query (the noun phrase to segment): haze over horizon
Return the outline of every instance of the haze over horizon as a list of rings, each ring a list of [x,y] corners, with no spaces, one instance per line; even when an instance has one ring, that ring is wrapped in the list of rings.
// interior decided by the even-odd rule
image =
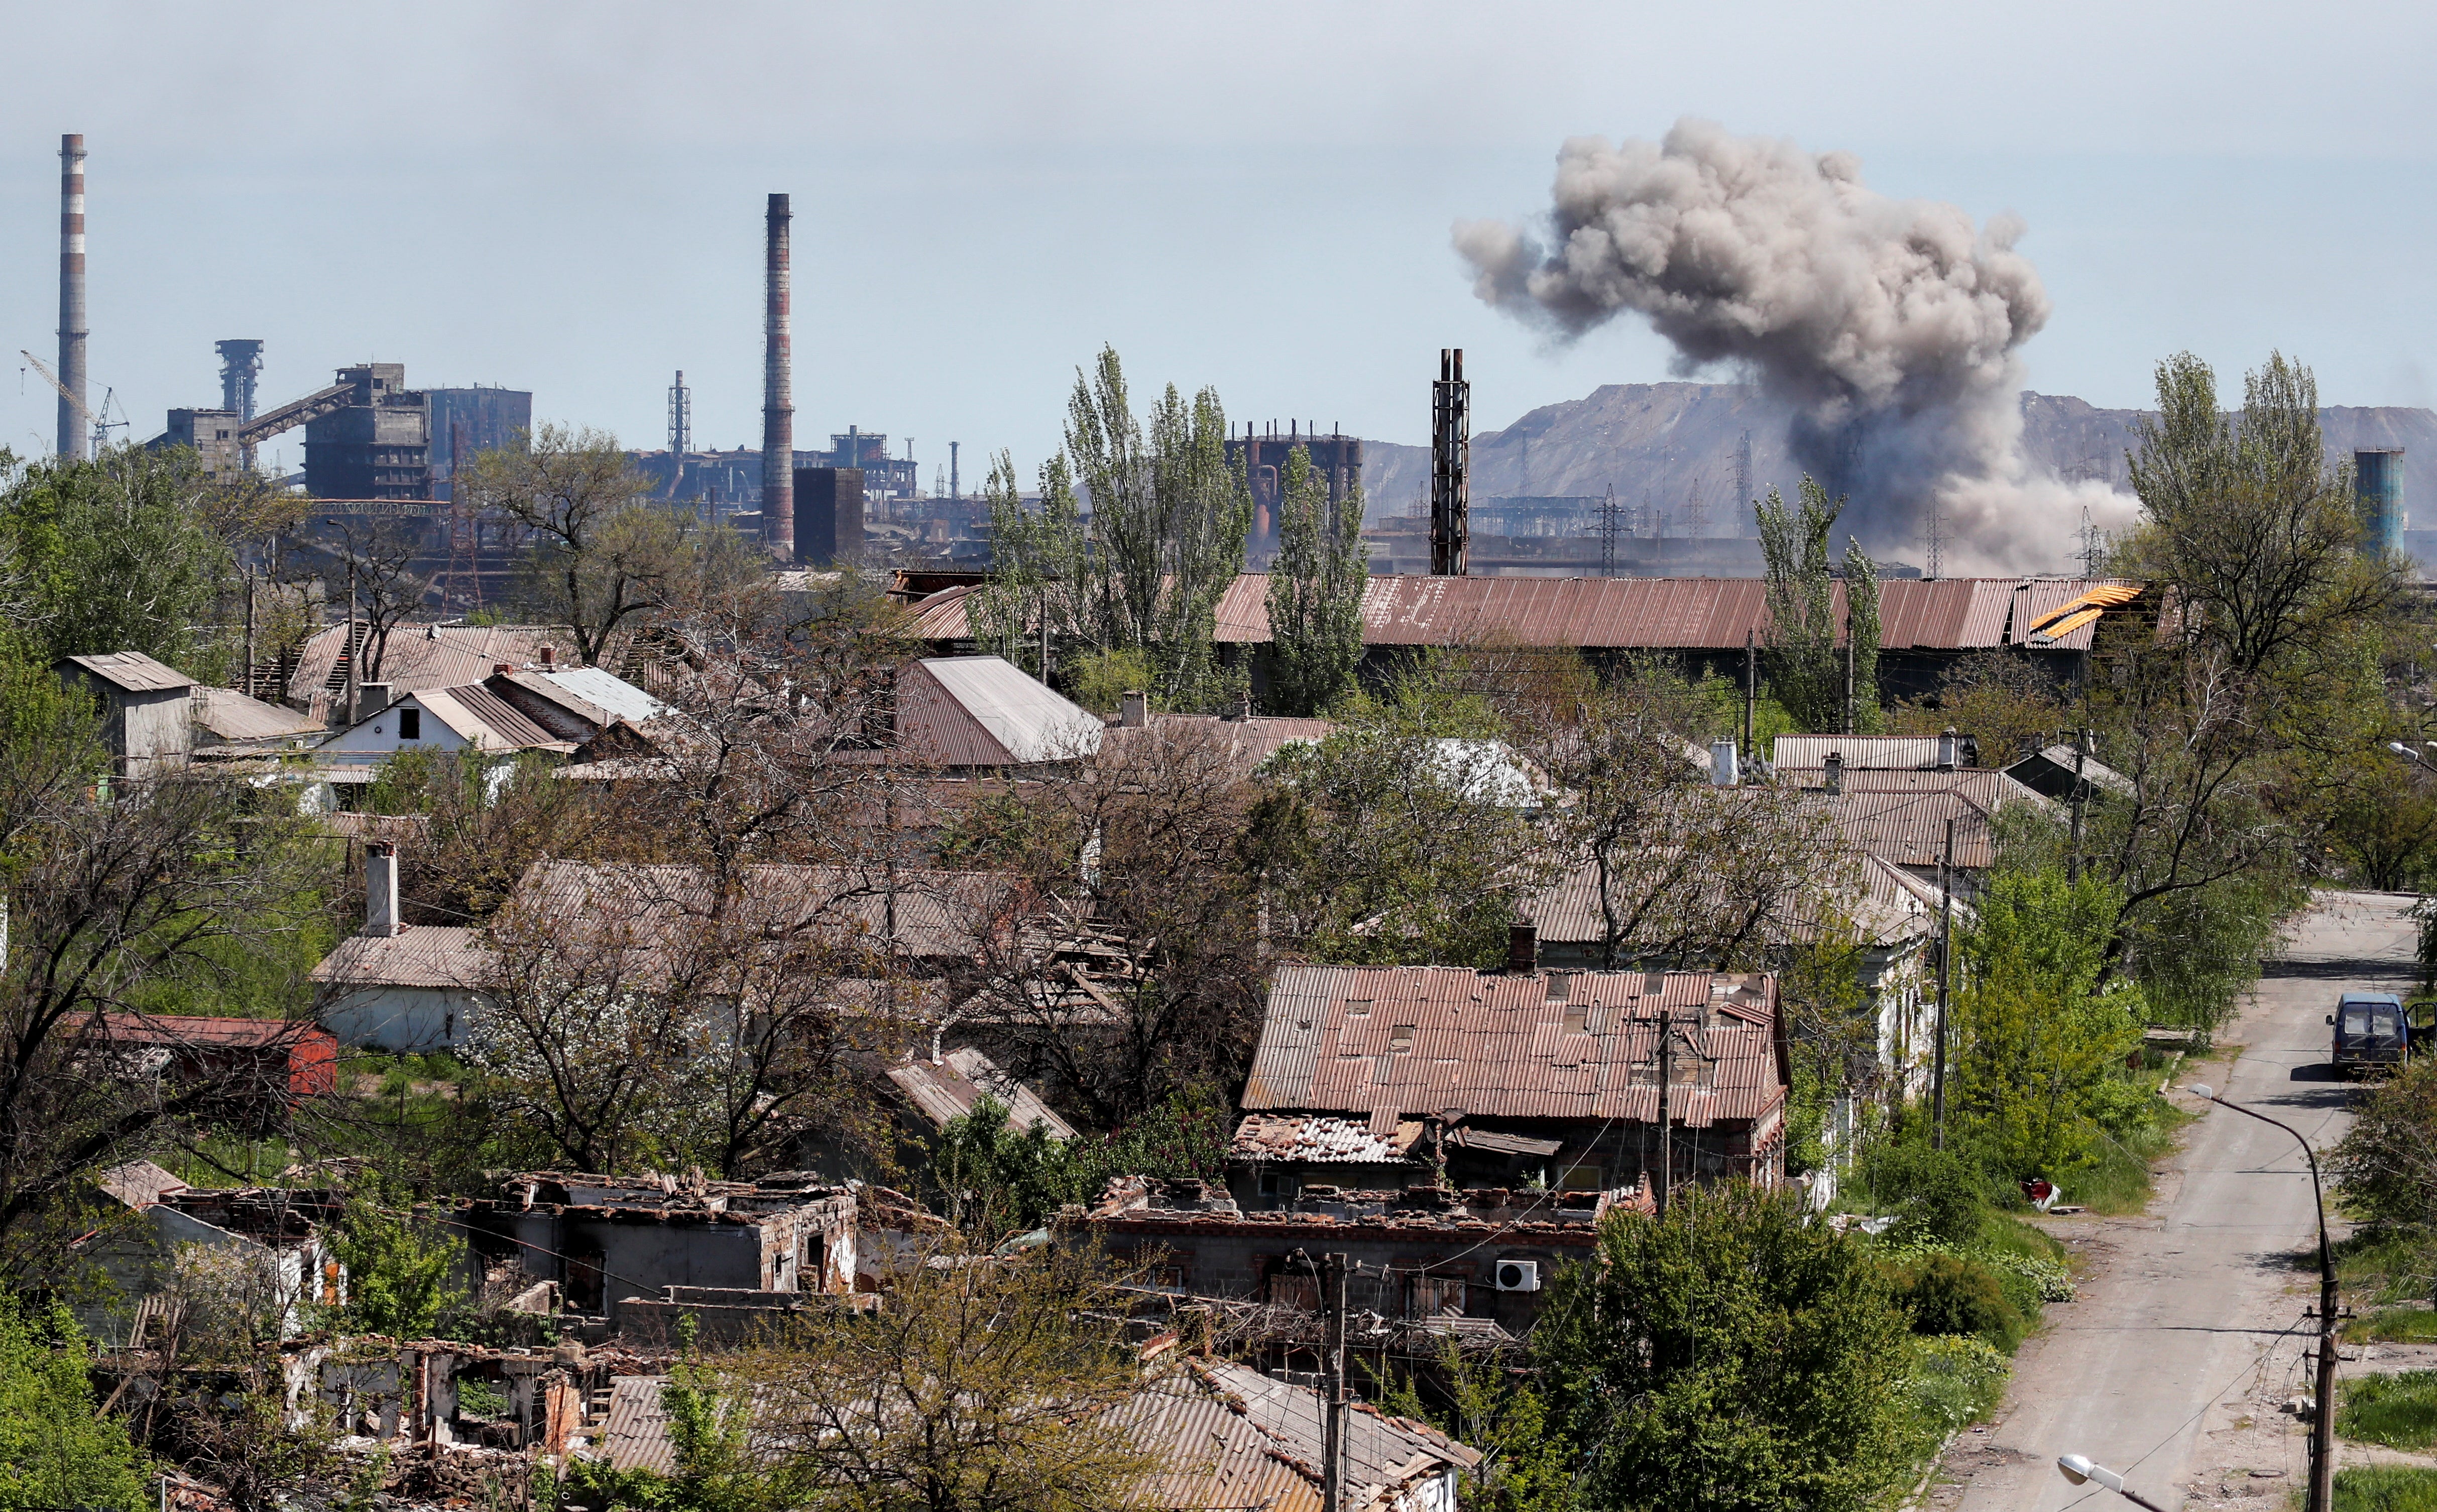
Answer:
[[[1027,475],[1054,445],[1073,369],[1113,342],[1138,386],[1216,384],[1236,421],[1296,418],[1391,441],[1421,442],[1437,348],[1466,347],[1480,430],[1610,384],[1671,378],[1667,343],[1622,319],[1561,350],[1478,302],[1449,237],[1456,220],[1540,214],[1567,136],[1657,137],[1681,114],[1858,158],[1880,192],[2017,217],[2056,313],[2022,351],[2030,388],[2113,408],[2144,405],[2156,359],[2190,347],[2232,382],[2276,346],[2314,365],[2329,404],[2425,406],[2437,398],[2437,276],[2428,268],[2437,133],[2417,78],[2437,17],[2396,6],[2051,9],[2037,24],[1902,5],[1867,26],[1779,4],[1704,13],[1556,5],[1485,15],[1450,7],[1187,8],[738,7],[709,14],[631,6],[434,7],[372,15],[269,5],[230,16],[106,4],[67,12],[12,5],[17,55],[63,66],[21,73],[0,111],[0,269],[9,348],[54,349],[58,135],[81,131],[91,154],[92,378],[149,437],[168,406],[217,402],[215,339],[263,337],[268,402],[308,391],[343,361],[402,360],[416,386],[482,382],[534,390],[537,414],[660,446],[670,370],[687,371],[701,444],[754,445],[759,432],[762,198],[795,196],[798,445],[854,424],[915,438],[925,482],[957,439],[968,488],[1002,445]],[[32,375],[0,391],[0,446],[47,450],[53,398]]]

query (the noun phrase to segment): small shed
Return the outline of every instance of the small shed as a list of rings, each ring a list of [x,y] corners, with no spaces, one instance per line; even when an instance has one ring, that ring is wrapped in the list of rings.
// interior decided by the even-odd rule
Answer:
[[[119,775],[141,778],[186,765],[193,747],[191,708],[195,680],[142,652],[123,652],[61,658],[53,669],[66,686],[92,694],[104,717],[104,738]]]

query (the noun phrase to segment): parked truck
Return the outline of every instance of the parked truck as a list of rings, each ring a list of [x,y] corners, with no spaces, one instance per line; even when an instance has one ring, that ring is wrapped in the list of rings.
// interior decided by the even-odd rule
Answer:
[[[2341,1073],[2356,1075],[2368,1068],[2399,1069],[2409,1056],[2412,1035],[2401,1000],[2393,993],[2347,992],[2341,996],[2336,1011],[2326,1017],[2332,1029],[2332,1063]]]

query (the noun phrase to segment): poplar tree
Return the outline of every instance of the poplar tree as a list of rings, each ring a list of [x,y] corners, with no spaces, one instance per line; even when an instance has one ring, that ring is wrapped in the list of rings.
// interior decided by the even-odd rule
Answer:
[[[1367,573],[1367,550],[1360,538],[1363,502],[1358,482],[1339,507],[1330,507],[1324,480],[1311,464],[1307,448],[1297,446],[1289,453],[1278,502],[1279,552],[1268,577],[1267,607],[1272,636],[1269,702],[1273,712],[1289,715],[1316,715],[1352,686],[1361,653],[1361,603]]]
[[[1755,509],[1765,564],[1770,689],[1803,731],[1838,732],[1844,729],[1845,662],[1838,649],[1830,538],[1847,499],[1831,497],[1807,474],[1800,482],[1799,505],[1790,508],[1775,488]],[[1854,731],[1866,730],[1876,707],[1875,662],[1881,636],[1875,563],[1850,540],[1843,562],[1846,586],[1845,627],[1852,644]]]

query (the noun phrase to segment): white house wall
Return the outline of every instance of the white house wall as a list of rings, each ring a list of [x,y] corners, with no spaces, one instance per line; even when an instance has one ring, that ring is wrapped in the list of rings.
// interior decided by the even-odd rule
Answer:
[[[394,1053],[417,1053],[459,1047],[467,1038],[469,1019],[478,996],[466,989],[382,986],[351,989],[321,1007],[319,1020],[343,1046]]]

